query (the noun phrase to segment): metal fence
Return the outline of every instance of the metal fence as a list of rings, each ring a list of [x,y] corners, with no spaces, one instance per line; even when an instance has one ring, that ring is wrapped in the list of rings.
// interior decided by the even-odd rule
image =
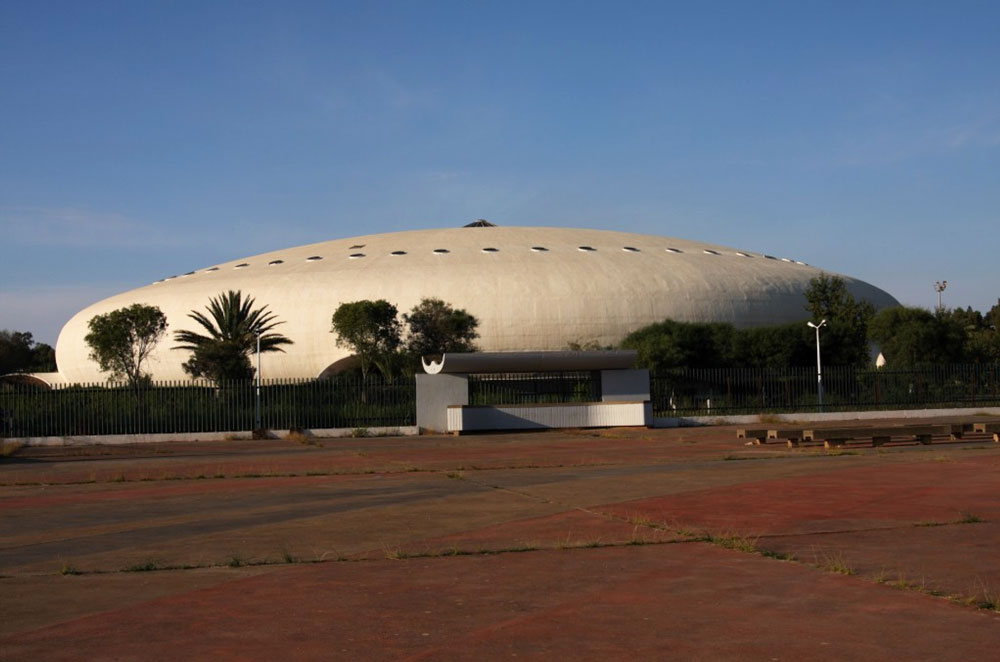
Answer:
[[[502,373],[470,375],[468,383],[470,405],[528,404],[601,401],[600,372],[558,372],[556,373]]]
[[[64,386],[50,390],[22,384],[0,384],[0,437],[27,437],[156,433],[236,432],[257,429],[257,387],[247,383],[216,385],[178,382],[157,383],[136,392],[124,385],[99,384]],[[389,382],[371,374],[366,381],[354,376],[336,376],[328,380],[266,381],[260,389],[260,428],[274,430],[408,426],[415,424],[415,380],[401,377]],[[651,376],[651,396],[656,417],[819,411],[815,368],[679,369]],[[935,366],[909,370],[882,370],[827,366],[823,373],[823,411],[1000,406],[1000,364]],[[470,375],[469,403],[477,405],[600,401],[600,373],[557,373]]]
[[[257,428],[257,390],[255,384],[237,383],[220,385],[175,382],[153,384],[136,391],[125,385],[94,384],[57,387],[51,390],[20,384],[0,384],[0,435],[8,437],[30,437],[119,434],[248,431]],[[413,379],[400,378],[389,383],[370,375],[366,381],[353,377],[336,377],[332,379],[263,382],[260,391],[260,428],[271,430],[403,426],[415,424],[415,385]]]
[[[823,411],[1000,406],[1000,364],[973,364],[969,365],[938,365],[912,369],[882,370],[845,366],[823,368]],[[802,368],[680,369],[652,376],[651,381],[654,414],[658,416],[747,414],[775,412],[819,411],[816,368]]]

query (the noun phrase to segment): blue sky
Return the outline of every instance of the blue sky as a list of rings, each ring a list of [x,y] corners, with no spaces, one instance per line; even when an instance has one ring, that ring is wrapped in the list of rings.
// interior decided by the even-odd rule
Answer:
[[[990,2],[366,2],[65,2],[6,0],[0,8],[0,328],[24,330],[51,344],[70,315],[100,298],[171,275],[267,250],[372,232],[458,226],[480,217],[502,225],[544,225],[614,229],[687,238],[786,256],[867,280],[911,305],[935,306],[934,281],[948,279],[945,305],[988,309],[1000,295],[1000,39],[1000,3]]]

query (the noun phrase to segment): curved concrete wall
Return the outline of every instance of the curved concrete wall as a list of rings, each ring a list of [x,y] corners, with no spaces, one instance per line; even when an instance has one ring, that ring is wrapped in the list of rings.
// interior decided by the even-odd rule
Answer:
[[[559,228],[478,227],[377,234],[300,246],[236,260],[167,279],[105,299],[78,312],[63,328],[56,345],[60,377],[69,382],[104,381],[83,340],[89,318],[138,301],[157,306],[167,315],[169,337],[159,344],[148,365],[156,381],[188,379],[181,368],[189,353],[173,349],[173,331],[197,328],[187,316],[193,310],[203,310],[211,297],[230,289],[241,289],[287,322],[278,328],[296,343],[284,352],[263,355],[264,378],[317,377],[328,365],[349,355],[329,332],[332,313],[341,303],[363,299],[387,299],[405,313],[424,297],[438,297],[480,318],[480,350],[489,351],[565,349],[569,341],[595,341],[603,345],[617,343],[626,333],[664,319],[729,322],[742,327],[798,321],[806,316],[803,293],[819,269],[795,261],[686,240],[611,231]],[[851,293],[881,308],[898,304],[892,296],[870,284],[844,276]]]

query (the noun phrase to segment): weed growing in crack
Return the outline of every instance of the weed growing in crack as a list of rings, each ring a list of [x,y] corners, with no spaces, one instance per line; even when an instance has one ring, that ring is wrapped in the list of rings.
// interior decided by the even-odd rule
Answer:
[[[977,578],[975,587],[973,591],[974,595],[981,596],[981,599],[976,600],[976,606],[982,609],[990,610],[1000,612],[1000,591],[986,584],[981,578]]]
[[[748,553],[758,553],[759,549],[757,546],[758,536],[753,536],[729,534],[724,534],[717,536],[711,535],[707,537],[707,541],[716,546],[737,551]]]
[[[986,522],[986,520],[968,511],[964,511],[960,514],[962,515],[959,519],[955,521],[956,524],[960,524],[981,523]]]
[[[856,571],[843,554],[841,551],[824,551],[821,553],[817,553],[815,565],[824,571],[834,573],[846,575],[855,575]]]
[[[795,556],[791,554],[779,552],[773,550],[759,549],[759,554],[767,558],[784,561],[795,561],[797,560]]]
[[[627,522],[636,526],[650,527],[654,527],[654,522],[649,517],[639,513],[629,516],[626,520]]]

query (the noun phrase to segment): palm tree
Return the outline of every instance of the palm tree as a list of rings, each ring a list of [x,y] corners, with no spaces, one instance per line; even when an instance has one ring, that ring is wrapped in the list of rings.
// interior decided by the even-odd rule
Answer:
[[[192,355],[182,368],[193,377],[205,377],[215,382],[249,380],[255,372],[249,357],[256,351],[259,336],[260,352],[284,351],[280,346],[294,344],[291,340],[279,333],[274,333],[271,329],[285,322],[275,321],[275,315],[267,310],[267,305],[253,310],[255,300],[248,296],[244,298],[241,291],[229,291],[211,299],[207,308],[209,316],[194,310],[188,315],[207,331],[207,335],[185,330],[175,332],[175,340],[181,344],[172,348],[191,351]]]

